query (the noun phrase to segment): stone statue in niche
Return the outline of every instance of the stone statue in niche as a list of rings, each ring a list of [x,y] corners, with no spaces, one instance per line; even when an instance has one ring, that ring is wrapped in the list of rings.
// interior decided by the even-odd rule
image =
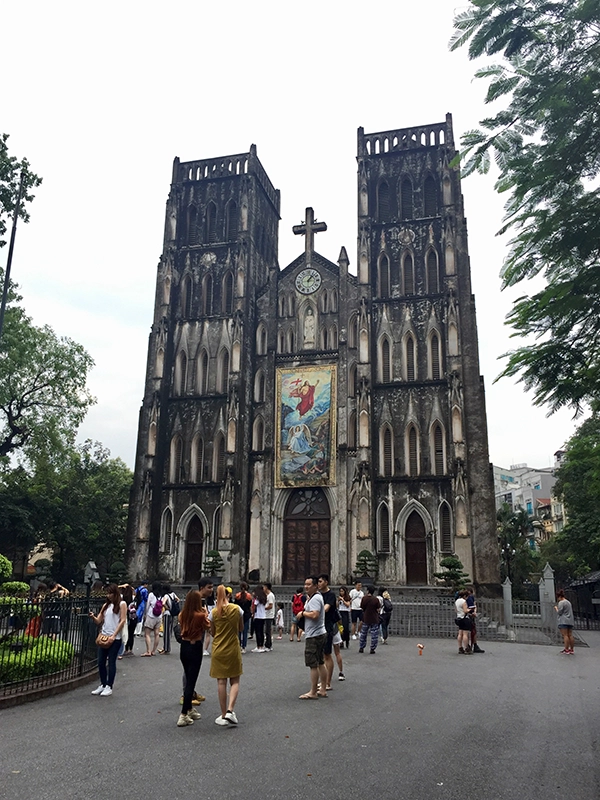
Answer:
[[[368,408],[369,390],[369,381],[365,376],[361,376],[359,383],[358,391],[359,397],[359,406],[361,409]]]
[[[458,372],[452,371],[450,378],[450,398],[452,406],[457,406],[462,409],[463,407],[463,397],[462,384]]]
[[[306,312],[304,321],[303,340],[304,347],[314,347],[315,343],[315,336],[316,322],[313,309],[310,305]]]
[[[238,416],[239,404],[238,392],[235,386],[231,388],[229,400],[228,416],[229,420],[237,420]]]
[[[455,496],[465,498],[466,496],[466,489],[465,472],[464,461],[460,458],[456,460],[455,492]]]

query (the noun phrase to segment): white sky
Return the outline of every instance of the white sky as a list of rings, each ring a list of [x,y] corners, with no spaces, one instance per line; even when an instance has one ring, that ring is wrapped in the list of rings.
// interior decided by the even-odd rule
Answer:
[[[343,244],[356,271],[356,128],[371,132],[441,121],[452,112],[456,140],[489,112],[483,107],[484,82],[471,81],[475,67],[462,52],[448,53],[455,5],[447,0],[380,1],[373,5],[326,0],[316,6],[256,0],[252,4],[240,0],[88,3],[5,0],[2,11],[4,79],[0,131],[9,133],[10,154],[27,158],[44,182],[30,208],[31,223],[19,227],[11,277],[20,285],[26,309],[37,324],[47,323],[85,346],[97,363],[88,383],[98,402],[82,425],[80,438],[95,438],[133,467],[156,278],[173,157],[189,160],[246,152],[252,142],[275,187],[281,189],[280,264],[283,268],[304,249],[303,239],[292,234],[291,226],[303,220],[305,206],[314,206],[316,218],[328,223],[328,232],[317,235],[315,249],[334,262]],[[537,467],[550,466],[553,454],[576,428],[569,411],[547,418],[545,409],[535,409],[521,386],[506,379],[492,384],[502,367],[497,357],[515,345],[502,321],[514,298],[524,293],[524,286],[500,294],[499,276],[506,240],[494,237],[501,223],[503,200],[493,192],[493,177],[473,176],[463,181],[473,284],[477,304],[481,370],[485,378],[491,461],[504,467],[521,461]],[[4,266],[8,247],[0,250],[0,263]]]

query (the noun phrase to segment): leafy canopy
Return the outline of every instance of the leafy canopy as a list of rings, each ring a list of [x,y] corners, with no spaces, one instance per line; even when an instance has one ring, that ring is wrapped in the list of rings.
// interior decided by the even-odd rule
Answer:
[[[86,388],[87,375],[93,364],[93,360],[82,346],[67,337],[58,337],[49,326],[36,327],[19,304],[20,299],[12,286],[10,292],[3,334],[0,344],[0,458],[21,451],[27,459],[55,456],[65,447],[73,443],[77,429],[94,400]]]
[[[504,287],[541,274],[546,280],[542,290],[518,299],[507,319],[516,336],[534,336],[535,342],[512,351],[502,375],[518,376],[533,393],[536,405],[548,404],[552,412],[565,405],[579,412],[584,404],[600,393],[600,136],[600,0],[470,0],[469,8],[455,16],[451,50],[468,44],[469,58],[500,56],[501,60],[476,71],[476,77],[490,81],[485,102],[501,108],[463,136],[463,175],[476,171],[487,173],[493,155],[499,172],[496,190],[508,194],[502,234],[509,230],[514,234],[502,273]]]
[[[30,189],[37,188],[43,180],[29,170],[29,162],[25,159],[19,161],[13,156],[9,156],[8,145],[8,134],[0,134],[0,248],[6,244],[6,235],[9,222],[12,218],[17,200],[21,172],[24,172],[23,191],[19,213],[19,218],[25,222],[29,222],[29,215],[26,209],[26,203],[35,199]]]
[[[600,410],[596,404],[591,417],[582,424],[568,442],[564,459],[556,474],[555,494],[562,499],[566,509],[567,523],[563,531],[554,537],[555,549],[555,556],[566,561],[570,575],[576,577],[600,568],[600,518],[598,514],[598,499],[600,495]]]

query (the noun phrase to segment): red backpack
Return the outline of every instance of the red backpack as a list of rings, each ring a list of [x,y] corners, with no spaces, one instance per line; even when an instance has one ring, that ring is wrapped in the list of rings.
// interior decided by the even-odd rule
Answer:
[[[294,594],[292,598],[292,612],[295,617],[304,609],[305,601],[305,596],[300,594]]]

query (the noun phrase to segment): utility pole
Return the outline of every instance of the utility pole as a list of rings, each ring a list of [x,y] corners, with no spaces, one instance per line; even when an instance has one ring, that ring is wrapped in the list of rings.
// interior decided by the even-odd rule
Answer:
[[[6,305],[10,279],[10,273],[15,240],[17,223],[25,174],[25,170],[21,169],[18,193],[14,211],[10,241],[6,269],[4,279],[4,284],[0,312],[0,340],[2,336]]]

